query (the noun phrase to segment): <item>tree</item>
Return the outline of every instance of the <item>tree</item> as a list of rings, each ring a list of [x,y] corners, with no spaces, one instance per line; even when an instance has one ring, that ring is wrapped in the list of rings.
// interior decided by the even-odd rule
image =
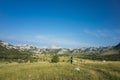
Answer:
[[[56,63],[59,62],[59,56],[58,55],[54,55],[51,60],[52,63]]]

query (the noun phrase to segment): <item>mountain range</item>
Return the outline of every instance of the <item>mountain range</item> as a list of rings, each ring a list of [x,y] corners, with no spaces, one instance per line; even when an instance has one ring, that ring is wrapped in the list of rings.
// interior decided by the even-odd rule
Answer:
[[[118,45],[114,46],[100,47],[89,47],[87,48],[85,47],[72,49],[66,48],[55,47],[57,46],[52,45],[49,47],[44,48],[40,48],[30,45],[26,44],[18,45],[13,45],[8,43],[1,40],[0,41],[0,45],[7,48],[8,49],[16,49],[20,51],[30,51],[36,53],[55,53],[59,54],[72,53],[84,53],[88,54],[92,53],[90,54],[95,53],[104,53],[111,50],[115,49],[116,50],[120,50],[120,42]]]
[[[2,58],[5,53],[8,55],[10,54],[8,53],[21,54],[26,53],[23,55],[27,55],[26,56],[31,53],[40,54],[54,54],[67,55],[65,54],[71,55],[73,54],[77,56],[78,57],[82,58],[97,59],[101,59],[99,60],[103,59],[110,60],[108,59],[113,60],[120,60],[120,42],[119,44],[114,46],[100,47],[91,47],[85,48],[87,47],[72,49],[66,48],[62,48],[58,47],[60,48],[53,46],[51,48],[51,46],[47,48],[40,48],[30,45],[26,44],[20,45],[13,45],[8,43],[1,40],[0,41],[0,56],[1,54]],[[18,57],[17,55],[16,57]]]

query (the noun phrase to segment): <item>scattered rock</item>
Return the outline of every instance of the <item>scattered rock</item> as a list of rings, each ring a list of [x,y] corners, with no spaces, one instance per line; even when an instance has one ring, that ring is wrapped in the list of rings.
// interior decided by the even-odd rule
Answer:
[[[75,68],[76,71],[80,71],[80,69],[79,68]]]
[[[103,60],[104,63],[107,61]]]
[[[78,62],[75,60],[73,60],[73,62]]]

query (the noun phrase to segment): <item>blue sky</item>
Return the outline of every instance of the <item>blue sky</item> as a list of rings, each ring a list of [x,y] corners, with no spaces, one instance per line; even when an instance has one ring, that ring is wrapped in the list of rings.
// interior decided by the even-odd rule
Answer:
[[[63,47],[69,48],[73,48],[99,46],[110,46],[118,44],[120,41],[120,0],[0,0],[0,39],[8,42],[14,44],[30,44],[36,46],[42,47],[44,46],[48,46],[52,44]]]

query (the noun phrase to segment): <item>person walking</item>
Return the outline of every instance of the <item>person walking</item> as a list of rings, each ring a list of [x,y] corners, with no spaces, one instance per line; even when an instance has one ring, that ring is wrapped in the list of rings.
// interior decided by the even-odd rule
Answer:
[[[71,65],[73,62],[73,56],[71,56],[70,61]]]

